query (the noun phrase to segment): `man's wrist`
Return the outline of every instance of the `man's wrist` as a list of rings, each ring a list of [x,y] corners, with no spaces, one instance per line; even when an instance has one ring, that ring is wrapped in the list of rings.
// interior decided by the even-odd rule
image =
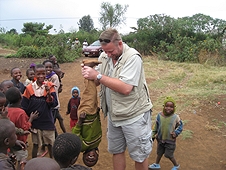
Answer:
[[[96,78],[98,82],[99,80],[100,82],[101,77],[102,79],[102,74],[99,73]]]

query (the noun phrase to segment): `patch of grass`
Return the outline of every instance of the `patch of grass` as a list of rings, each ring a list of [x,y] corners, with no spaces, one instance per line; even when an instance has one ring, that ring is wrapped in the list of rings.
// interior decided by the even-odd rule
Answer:
[[[181,63],[169,61],[165,61],[151,58],[151,57],[143,57],[144,64],[145,74],[150,92],[150,96],[152,100],[154,105],[154,109],[158,111],[162,111],[162,104],[166,96],[171,96],[178,102],[181,104],[177,104],[177,111],[179,112],[183,109],[191,110],[195,108],[200,106],[200,103],[204,100],[212,100],[214,96],[218,95],[222,95],[226,94],[226,71],[225,67],[213,66],[205,65],[194,63]]]
[[[180,136],[181,136],[183,140],[188,139],[193,137],[193,134],[194,132],[190,130],[183,130]]]

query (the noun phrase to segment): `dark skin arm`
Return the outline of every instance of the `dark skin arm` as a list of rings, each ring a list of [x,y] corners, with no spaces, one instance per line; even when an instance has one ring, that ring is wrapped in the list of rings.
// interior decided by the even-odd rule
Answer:
[[[45,89],[47,93],[47,100],[52,101],[52,97],[50,92],[50,88],[47,84],[47,83],[44,84],[45,88]]]
[[[86,113],[81,113],[79,117],[79,119],[77,123],[80,127],[82,125],[84,120],[86,116]]]

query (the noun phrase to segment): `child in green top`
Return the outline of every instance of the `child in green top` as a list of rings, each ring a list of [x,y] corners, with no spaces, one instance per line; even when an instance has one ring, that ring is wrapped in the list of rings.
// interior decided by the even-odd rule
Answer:
[[[72,128],[72,133],[78,135],[82,142],[82,147],[81,152],[83,152],[83,161],[86,166],[90,167],[94,166],[97,162],[98,161],[99,153],[98,147],[101,141],[102,135],[102,133],[100,117],[99,113],[100,109],[98,106],[97,95],[97,91],[95,82],[92,80],[84,80],[85,85],[85,89],[82,93],[80,104],[78,108],[78,116],[79,118],[77,123],[75,127]],[[90,67],[93,67],[100,63],[96,60],[92,60],[86,59],[87,60],[83,60],[83,64]]]
[[[157,147],[157,155],[156,162],[150,165],[149,164],[149,169],[160,169],[160,167],[159,163],[163,155],[163,153],[165,157],[170,159],[174,166],[171,170],[178,170],[180,165],[177,163],[175,158],[174,157],[174,152],[176,148],[176,139],[183,129],[183,124],[179,116],[180,115],[175,114],[175,110],[176,106],[174,99],[171,97],[165,97],[167,98],[164,100],[163,111],[164,112],[160,112],[157,116],[156,121],[153,132],[152,133],[152,137],[153,141],[156,138],[158,144]]]

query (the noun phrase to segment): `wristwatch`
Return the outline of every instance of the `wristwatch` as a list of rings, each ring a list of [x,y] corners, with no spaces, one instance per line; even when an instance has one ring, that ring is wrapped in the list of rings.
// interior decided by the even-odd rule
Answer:
[[[97,76],[97,79],[99,82],[102,77],[102,74],[99,73]]]

